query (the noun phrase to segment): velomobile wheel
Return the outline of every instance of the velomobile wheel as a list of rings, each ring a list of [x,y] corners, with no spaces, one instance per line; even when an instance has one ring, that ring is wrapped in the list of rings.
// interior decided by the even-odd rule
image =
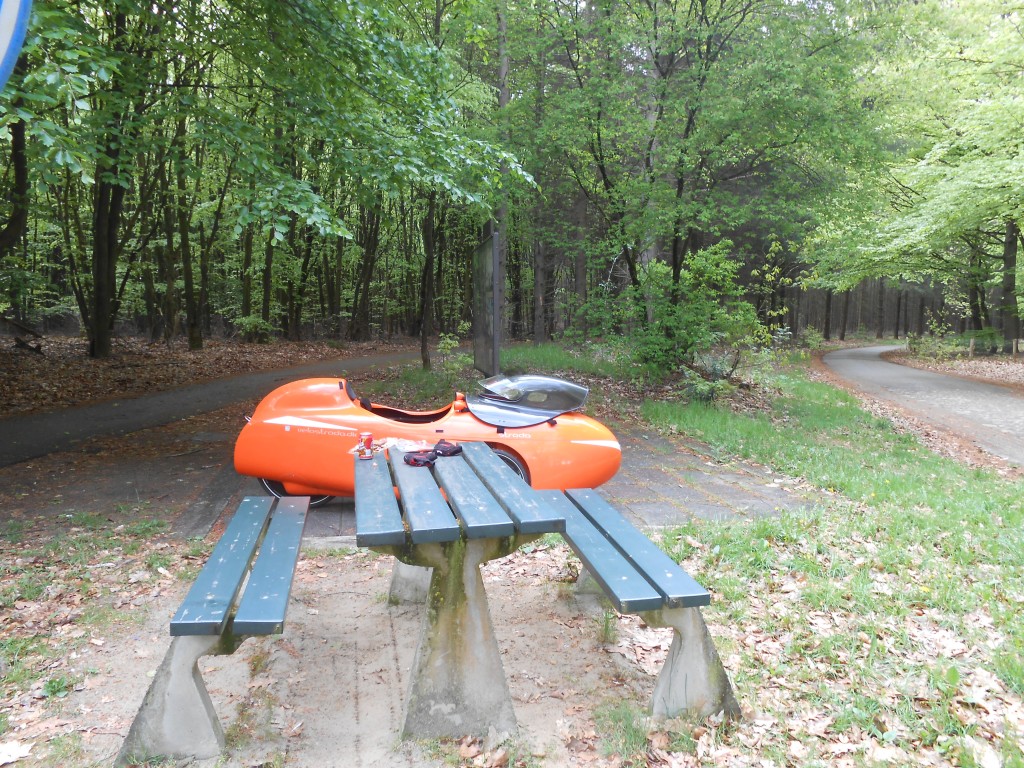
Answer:
[[[278,498],[281,498],[290,495],[281,482],[263,478],[259,478],[259,482],[268,493]],[[310,507],[316,507],[325,504],[335,497],[327,495],[314,495],[310,497]]]
[[[522,461],[515,455],[499,447],[492,446],[492,449],[496,455],[528,484],[530,481],[528,469]]]

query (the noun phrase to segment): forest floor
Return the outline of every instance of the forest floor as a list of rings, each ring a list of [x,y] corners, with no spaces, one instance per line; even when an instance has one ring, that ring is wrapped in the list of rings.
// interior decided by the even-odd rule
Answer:
[[[474,739],[448,748],[447,758],[419,745],[395,746],[406,670],[414,650],[418,614],[412,610],[382,611],[380,598],[387,590],[388,559],[366,553],[310,552],[301,559],[294,590],[296,603],[283,639],[249,641],[233,657],[212,657],[204,667],[221,719],[230,724],[231,757],[217,765],[321,764],[434,766],[451,763],[453,751],[462,765],[620,766],[622,761],[604,751],[595,719],[650,698],[654,673],[667,653],[667,637],[627,616],[609,629],[606,614],[583,611],[566,585],[575,575],[565,546],[540,546],[489,565],[485,580],[521,731],[517,753]],[[153,496],[128,505],[122,500],[36,525],[24,494],[12,494],[13,481],[28,487],[33,472],[46,481],[46,459],[0,471],[0,497],[6,512],[0,516],[0,560],[6,583],[0,587],[0,605],[11,601],[12,611],[0,617],[0,751],[0,764],[63,766],[110,765],[167,643],[166,623],[205,556],[202,546],[164,536],[146,522],[161,515],[167,500]],[[397,349],[402,345],[273,344],[258,346],[212,341],[201,352],[122,340],[109,361],[91,361],[81,340],[46,339],[42,354],[0,345],[0,414],[27,413],[164,389],[240,373]],[[186,432],[229,433],[238,426],[238,407],[180,424],[99,443],[67,461],[86,467],[148,459],[153,474],[174,472],[160,455]],[[927,366],[1024,388],[1024,364],[1021,360],[976,358]],[[647,733],[651,765],[691,765],[690,756],[669,751],[664,732]],[[719,764],[730,765],[729,753],[715,754],[714,729],[694,729],[698,750],[711,750]],[[331,679],[359,680],[353,700],[324,684],[324,664]],[[922,425],[896,418],[897,426],[917,432]],[[359,737],[340,736],[355,722]],[[742,407],[756,407],[759,399],[748,397]],[[359,636],[345,630],[359,625]]]

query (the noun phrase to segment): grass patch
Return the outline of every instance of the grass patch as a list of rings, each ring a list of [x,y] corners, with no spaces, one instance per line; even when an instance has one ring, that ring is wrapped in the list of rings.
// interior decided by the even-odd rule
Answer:
[[[594,717],[597,735],[600,739],[602,751],[606,757],[617,756],[623,766],[647,766],[646,754],[648,746],[648,719],[647,715],[628,703],[620,702],[613,705],[605,705],[595,710]]]
[[[740,415],[725,407],[645,402],[642,415],[666,432],[683,433],[708,443],[721,457],[736,456],[757,461],[828,492],[814,509],[767,519],[734,523],[696,523],[665,534],[666,549],[687,563],[716,596],[706,613],[720,645],[734,651],[734,679],[741,699],[766,719],[785,724],[789,735],[761,742],[764,752],[785,751],[785,739],[798,740],[802,757],[824,756],[838,740],[862,745],[854,753],[862,756],[881,750],[893,763],[912,762],[910,755],[925,754],[940,765],[983,765],[989,748],[1009,764],[1018,759],[1024,712],[1024,624],[1018,617],[1024,594],[1024,511],[1019,484],[934,454],[911,436],[897,433],[888,422],[865,412],[851,396],[790,370],[773,381],[780,391],[769,413]],[[742,750],[742,738],[727,743]]]

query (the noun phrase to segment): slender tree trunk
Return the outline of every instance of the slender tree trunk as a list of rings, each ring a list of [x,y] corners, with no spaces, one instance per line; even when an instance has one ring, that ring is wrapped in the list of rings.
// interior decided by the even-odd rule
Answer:
[[[977,278],[972,269],[972,274],[969,279],[968,283],[968,298],[970,314],[970,330],[977,331],[982,331],[984,327],[984,312],[981,293]],[[977,257],[972,257],[972,262],[977,262]]]
[[[241,306],[241,316],[246,319],[252,315],[252,276],[254,235],[253,226],[250,222],[244,230],[242,242],[242,264],[241,285],[242,289]]]
[[[494,235],[497,239],[496,262],[493,266],[494,270],[494,289],[493,323],[495,343],[498,347],[493,357],[500,369],[500,350],[504,337],[505,294],[504,289],[508,258],[508,206],[507,185],[508,169],[503,160],[501,170],[503,180],[499,203],[495,217],[495,231]],[[507,143],[509,138],[506,111],[511,99],[509,83],[510,63],[507,44],[507,9],[505,0],[497,0],[498,76],[498,105],[502,123],[501,134]]]
[[[587,201],[585,195],[581,192],[577,194],[573,210],[573,219],[576,226],[578,246],[573,249],[573,294],[575,301],[572,307],[572,312],[566,320],[566,325],[572,325],[578,310],[588,299],[588,261],[585,248],[587,219]],[[589,329],[584,320],[582,329],[583,337],[588,338]]]
[[[839,340],[844,341],[846,336],[849,318],[849,313],[852,290],[846,290],[843,294],[840,325],[839,330]]]
[[[1003,353],[1013,352],[1013,342],[1020,337],[1020,319],[1018,303],[1016,280],[1018,248],[1018,244],[1021,238],[1021,232],[1015,220],[1006,221],[1002,259],[1003,263],[1002,282],[1002,301],[1000,312],[1003,340]]]
[[[176,197],[175,204],[179,249],[183,271],[184,283],[186,319],[186,330],[189,350],[194,351],[202,349],[203,343],[192,261],[190,230],[191,225],[188,202],[188,192],[184,164],[184,143],[186,128],[185,119],[177,120],[173,145],[177,149],[176,158]]]
[[[885,288],[884,279],[879,278],[878,283],[878,289],[876,307],[876,339],[882,339],[884,335],[885,321]]]
[[[267,236],[267,240],[264,253],[264,262],[262,272],[262,285],[261,318],[265,323],[270,324],[271,318],[271,309],[273,294],[273,273],[274,251],[274,233],[272,230]]]
[[[832,333],[832,315],[833,293],[832,289],[826,289],[825,294],[824,319],[823,328],[823,338],[830,341]]]
[[[163,310],[164,321],[163,332],[163,340],[167,343],[171,342],[178,330],[179,298],[177,283],[178,274],[174,235],[175,234],[174,213],[172,209],[171,191],[168,186],[166,175],[166,165],[162,162],[157,172],[158,184],[162,191],[161,215],[164,243],[158,250],[161,277],[164,285]]]
[[[353,299],[352,321],[349,334],[351,339],[358,341],[368,340],[371,335],[371,306],[370,295],[373,276],[379,256],[380,236],[382,216],[378,201],[372,207],[360,206],[359,213],[359,225],[357,231],[357,241],[363,251]]]
[[[545,245],[541,239],[534,243],[534,291],[533,314],[533,340],[536,345],[548,341],[547,324],[548,303],[547,298],[549,276],[547,264],[547,257]]]
[[[420,351],[423,370],[431,370],[431,361],[429,349],[429,339],[433,331],[434,282],[433,277],[435,249],[436,242],[435,219],[437,203],[437,195],[436,191],[431,191],[428,198],[427,210],[424,215],[421,229],[425,258],[421,282],[422,294],[420,340]]]
[[[901,315],[903,307],[904,294],[904,290],[896,290],[896,301],[895,322],[894,339],[900,339],[901,321]]]
[[[26,145],[26,123],[22,120],[16,120],[9,125],[11,153],[11,164],[13,171],[13,185],[10,192],[11,215],[0,231],[0,260],[13,253],[18,243],[23,237],[27,229],[29,209],[29,172]],[[27,56],[22,54],[18,59],[13,72],[15,79],[23,76],[27,66]],[[19,96],[11,105],[12,111],[16,111],[23,103]]]

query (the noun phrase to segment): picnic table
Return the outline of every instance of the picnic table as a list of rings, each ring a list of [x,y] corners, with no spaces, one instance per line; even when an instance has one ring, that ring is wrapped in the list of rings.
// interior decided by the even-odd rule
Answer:
[[[563,536],[619,611],[640,614],[650,625],[674,627],[673,648],[656,686],[652,708],[656,715],[738,713],[738,705],[698,608],[710,602],[710,594],[592,489],[540,492],[530,487],[484,443],[464,443],[461,455],[437,458],[430,469],[406,464],[403,452],[394,448],[355,463],[356,544],[395,556],[405,566],[431,569],[422,633],[412,671],[411,688],[407,698],[403,737],[432,738],[515,731],[516,723],[479,567],[549,532]],[[395,567],[392,592],[406,589],[400,582],[411,577],[409,568]]]
[[[651,708],[654,716],[739,714],[739,706],[699,609],[710,602],[710,594],[594,490],[540,491],[533,489],[484,443],[463,443],[459,455],[439,457],[429,467],[408,465],[396,446],[355,463],[356,543],[397,557],[391,594],[401,592],[429,571],[424,620],[405,709],[403,737],[435,738],[515,732],[516,722],[479,566],[547,533],[561,534],[618,611],[639,614],[648,625],[673,627],[673,644],[655,686]],[[233,653],[247,637],[282,633],[310,498],[244,498],[169,625],[172,641],[153,679],[114,764],[137,765],[140,756],[214,757],[226,746],[223,730],[197,663],[202,656]]]

